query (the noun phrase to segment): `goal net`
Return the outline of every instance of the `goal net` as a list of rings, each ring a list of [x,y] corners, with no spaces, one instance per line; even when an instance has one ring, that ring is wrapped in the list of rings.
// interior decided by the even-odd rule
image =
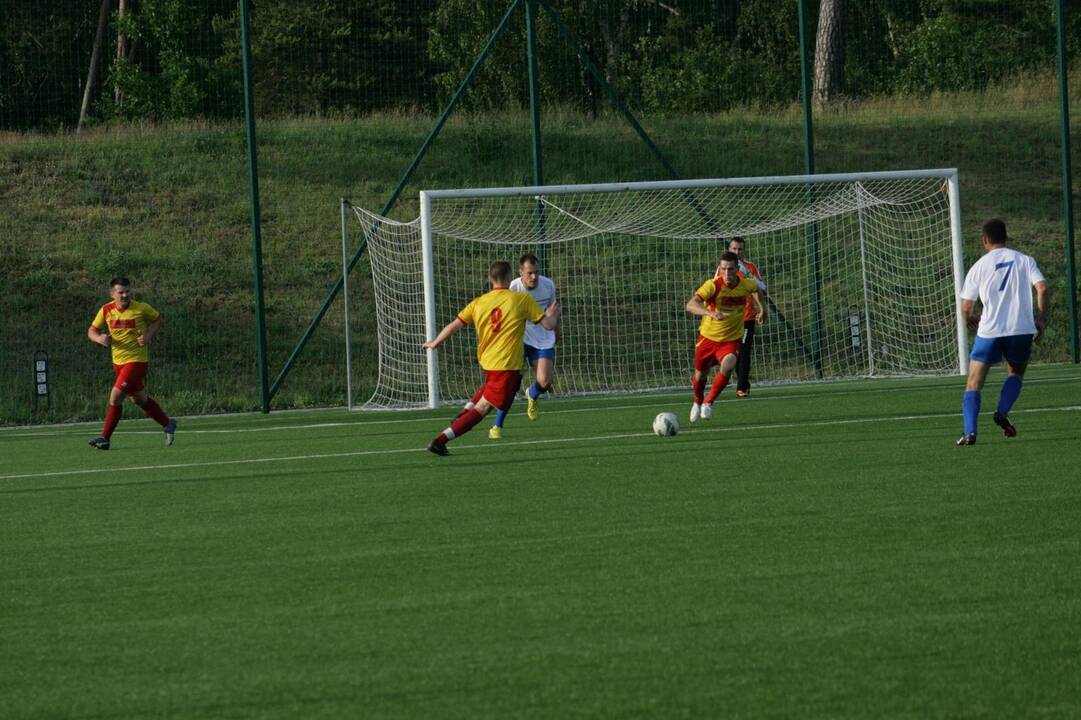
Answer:
[[[769,318],[756,332],[751,373],[755,383],[957,373],[965,370],[965,329],[957,310],[962,271],[956,170],[928,170],[885,173],[434,191],[421,192],[421,217],[405,224],[356,208],[372,269],[378,340],[378,375],[367,408],[431,407],[468,398],[481,382],[474,332],[464,329],[434,352],[421,348],[474,297],[487,291],[487,270],[492,261],[503,258],[516,268],[521,253],[537,254],[544,274],[554,279],[562,307],[562,331],[556,354],[556,394],[613,393],[689,387],[698,321],[684,310],[689,297],[713,273],[730,237],[746,239],[746,257],[759,267],[767,284]]]

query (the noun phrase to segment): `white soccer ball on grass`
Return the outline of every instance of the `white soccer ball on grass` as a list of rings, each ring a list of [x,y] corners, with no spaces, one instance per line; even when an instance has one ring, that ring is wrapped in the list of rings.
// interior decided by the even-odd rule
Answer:
[[[655,417],[652,426],[653,431],[659,436],[675,436],[679,431],[679,425],[678,420],[675,414],[668,412],[662,412]]]

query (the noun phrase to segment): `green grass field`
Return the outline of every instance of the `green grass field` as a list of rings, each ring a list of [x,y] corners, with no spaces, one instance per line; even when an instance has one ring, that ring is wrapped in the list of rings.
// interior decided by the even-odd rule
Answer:
[[[123,421],[108,453],[86,447],[98,424],[0,430],[0,525],[4,536],[0,578],[0,690],[4,717],[340,718],[345,717],[1081,717],[1081,432],[1081,371],[1075,366],[1033,366],[1012,417],[1020,436],[1006,440],[990,421],[1002,375],[993,372],[985,392],[979,445],[960,449],[960,377],[761,387],[743,401],[726,392],[710,422],[686,425],[687,393],[547,400],[537,423],[516,406],[500,443],[487,440],[484,425],[451,444],[452,456],[440,459],[423,450],[455,410],[371,414],[334,410],[182,419],[175,446],[163,447],[159,427],[144,419]],[[674,439],[653,436],[649,422],[664,409],[676,412],[685,426]]]

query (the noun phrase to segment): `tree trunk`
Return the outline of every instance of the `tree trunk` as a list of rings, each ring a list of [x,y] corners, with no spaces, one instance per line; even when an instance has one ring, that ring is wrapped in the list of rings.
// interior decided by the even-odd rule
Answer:
[[[821,0],[815,54],[813,93],[813,104],[819,108],[834,103],[840,98],[844,82],[846,18],[846,9],[845,0]]]
[[[92,101],[101,58],[103,41],[109,18],[110,0],[102,0],[99,13],[99,20],[91,57],[89,70],[82,101],[76,132],[80,133],[84,124],[88,109]]]
[[[117,39],[117,51],[116,58],[118,61],[126,59],[127,49],[126,36],[123,31],[123,24],[118,32]],[[122,22],[127,13],[127,0],[119,0],[118,11],[118,19]],[[121,106],[123,101],[123,93],[118,86],[114,90],[114,102],[117,107]]]

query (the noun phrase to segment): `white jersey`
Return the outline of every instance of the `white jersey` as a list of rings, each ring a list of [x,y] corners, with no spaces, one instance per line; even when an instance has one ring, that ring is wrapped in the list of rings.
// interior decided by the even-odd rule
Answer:
[[[991,338],[1019,335],[1036,334],[1036,328],[1033,317],[1032,289],[1034,285],[1046,281],[1032,257],[1008,248],[1000,247],[988,252],[969,269],[961,294],[963,300],[980,301],[983,307],[977,334],[982,337]]]
[[[533,289],[527,289],[520,278],[515,278],[510,285],[510,290],[529,294],[540,307],[545,310],[556,301],[556,287],[553,281],[545,276],[538,276],[537,286]],[[525,333],[524,343],[538,349],[548,349],[554,347],[556,343],[555,331],[546,329],[541,325],[527,321]]]

